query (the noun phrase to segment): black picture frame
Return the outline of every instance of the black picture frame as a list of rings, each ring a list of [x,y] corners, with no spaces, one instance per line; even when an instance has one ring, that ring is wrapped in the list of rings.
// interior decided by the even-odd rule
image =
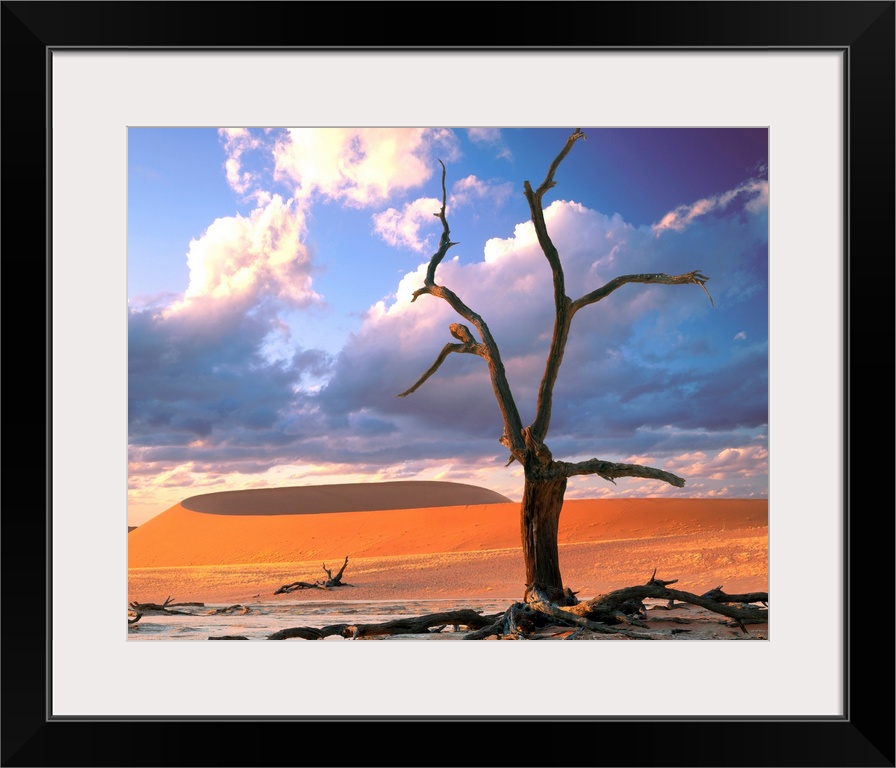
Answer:
[[[250,765],[381,765],[894,766],[894,619],[888,603],[894,563],[894,521],[889,461],[879,481],[875,432],[891,421],[894,282],[894,2],[619,2],[376,4],[140,2],[2,2],[2,204],[7,321],[2,335],[7,366],[7,503],[3,517],[2,766]],[[690,718],[377,718],[373,717],[271,718],[50,718],[48,714],[49,584],[49,428],[52,420],[49,320],[50,258],[39,234],[48,231],[50,53],[59,49],[109,49],[366,48],[383,15],[396,18],[394,40],[420,40],[415,46],[393,44],[377,35],[376,50],[471,49],[483,30],[492,50],[580,49],[587,50],[716,49],[839,50],[844,53],[846,167],[844,196],[845,278],[844,463],[818,455],[816,483],[843,474],[846,615],[844,717]],[[843,606],[827,604],[825,586],[832,574],[806,573],[806,626],[812,629]],[[728,696],[745,686],[775,686],[760,670],[713,670]],[[43,342],[46,388],[39,385],[32,360]],[[501,696],[501,692],[469,682],[472,696]],[[333,23],[281,23],[293,14],[298,19],[333,17]],[[654,678],[682,684],[674,670],[654,670]],[[46,300],[41,312],[26,294],[35,291]],[[348,736],[357,725],[366,725],[364,739]],[[574,670],[540,670],[539,674],[574,675]],[[265,7],[276,12],[277,23],[269,22]],[[860,436],[851,452],[853,430]]]

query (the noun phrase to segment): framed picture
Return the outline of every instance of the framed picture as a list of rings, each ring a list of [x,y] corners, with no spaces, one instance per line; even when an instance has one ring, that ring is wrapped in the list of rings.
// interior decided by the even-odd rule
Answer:
[[[892,622],[864,594],[892,564],[892,514],[858,502],[867,479],[851,475],[850,438],[853,425],[869,423],[893,387],[882,394],[850,340],[880,333],[863,322],[864,314],[892,304],[894,3],[652,3],[643,40],[622,29],[643,27],[645,3],[590,3],[552,5],[570,32],[563,45],[354,47],[293,39],[274,18],[303,4],[231,3],[222,7],[244,20],[234,41],[181,11],[185,4],[3,3],[5,189],[30,192],[5,198],[6,232],[46,225],[47,383],[46,518],[7,511],[5,696],[3,759],[3,765],[259,764],[257,733],[278,725],[302,726],[313,739],[321,728],[368,723],[387,735],[407,726],[479,722],[494,730],[483,744],[491,763],[548,765],[556,758],[557,744],[525,748],[527,763],[493,736],[508,725],[585,728],[607,749],[570,758],[590,764],[692,765],[894,765],[892,674],[872,649],[863,616],[873,612],[877,635],[891,635]],[[770,221],[770,596],[776,607],[768,643],[436,643],[423,652],[401,643],[356,643],[349,658],[323,643],[264,645],[256,643],[127,643],[123,628],[126,494],[127,338],[125,325],[128,126],[361,125],[443,126],[763,126],[769,129]],[[381,737],[356,758],[363,764],[415,764],[420,754]],[[47,604],[20,601],[14,587],[22,583],[46,585]],[[353,6],[351,22],[366,30],[381,9]],[[126,728],[135,754],[124,755],[113,730]],[[609,10],[632,23],[604,31]],[[508,11],[484,5],[479,24]],[[47,547],[25,552],[16,542],[45,540]],[[861,682],[880,679],[884,702]],[[429,40],[438,16],[414,31]],[[13,614],[29,631],[10,633]],[[89,736],[90,750],[72,753]]]

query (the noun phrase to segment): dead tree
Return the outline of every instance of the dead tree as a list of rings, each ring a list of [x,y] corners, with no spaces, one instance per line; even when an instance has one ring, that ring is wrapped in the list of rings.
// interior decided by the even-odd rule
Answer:
[[[347,555],[344,562],[337,575],[333,576],[331,570],[327,568],[325,563],[321,566],[328,576],[327,580],[311,582],[299,581],[288,584],[282,586],[273,593],[276,594],[281,594],[303,589],[328,589],[336,587],[350,587],[354,585],[341,582],[341,578],[348,563]]]
[[[556,460],[545,442],[551,420],[554,388],[562,362],[573,318],[581,310],[599,302],[621,287],[633,283],[667,285],[699,285],[709,297],[705,284],[709,278],[698,270],[674,276],[659,273],[622,275],[574,300],[568,296],[560,256],[549,235],[543,213],[543,196],[555,186],[554,176],[557,168],[584,133],[576,128],[551,164],[543,182],[534,191],[527,180],[524,189],[538,241],[552,273],[555,315],[551,342],[537,396],[535,419],[529,425],[523,424],[506,376],[498,346],[484,319],[447,287],[436,283],[436,270],[450,248],[457,244],[451,241],[446,214],[445,166],[442,162],[442,206],[437,215],[442,225],[439,249],[431,257],[422,287],[414,292],[412,302],[424,294],[445,300],[459,316],[471,324],[478,334],[478,340],[468,326],[459,323],[451,324],[448,329],[457,342],[445,344],[432,366],[399,398],[411,394],[436,372],[451,353],[475,354],[487,363],[492,386],[503,420],[503,433],[498,441],[510,451],[508,465],[515,460],[524,468],[524,486],[520,514],[521,537],[527,581],[524,602],[576,605],[575,594],[564,586],[560,571],[558,545],[558,525],[568,479],[576,475],[596,475],[613,483],[620,477],[647,478],[683,488],[685,479],[655,467],[618,463],[597,458],[572,463]]]

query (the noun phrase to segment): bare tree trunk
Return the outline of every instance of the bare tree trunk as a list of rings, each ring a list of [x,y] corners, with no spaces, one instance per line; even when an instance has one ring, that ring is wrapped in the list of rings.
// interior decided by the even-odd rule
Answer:
[[[526,573],[527,599],[530,592],[538,599],[548,599],[562,605],[570,604],[569,599],[575,600],[571,593],[565,593],[559,566],[558,537],[559,519],[568,479],[563,477],[546,480],[526,477],[521,505],[521,536]]]

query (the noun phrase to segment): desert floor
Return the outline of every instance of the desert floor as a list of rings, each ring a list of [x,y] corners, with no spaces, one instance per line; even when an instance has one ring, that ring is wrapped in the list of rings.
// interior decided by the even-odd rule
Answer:
[[[201,602],[211,605],[297,603],[444,601],[446,606],[461,607],[468,601],[509,604],[523,597],[525,576],[519,537],[519,505],[482,489],[484,496],[452,484],[405,483],[400,497],[393,486],[377,497],[378,487],[368,485],[329,487],[331,492],[293,488],[213,494],[187,499],[128,534],[128,601],[162,603],[169,595],[177,602]],[[560,518],[560,562],[565,581],[583,599],[648,581],[655,570],[658,579],[677,579],[674,588],[699,595],[720,585],[726,593],[768,591],[768,509],[766,500],[648,499],[567,500]],[[324,566],[335,573],[349,557],[342,581],[353,586],[333,589],[307,589],[276,595],[279,586],[297,581],[325,580]],[[442,506],[428,506],[434,498]]]

